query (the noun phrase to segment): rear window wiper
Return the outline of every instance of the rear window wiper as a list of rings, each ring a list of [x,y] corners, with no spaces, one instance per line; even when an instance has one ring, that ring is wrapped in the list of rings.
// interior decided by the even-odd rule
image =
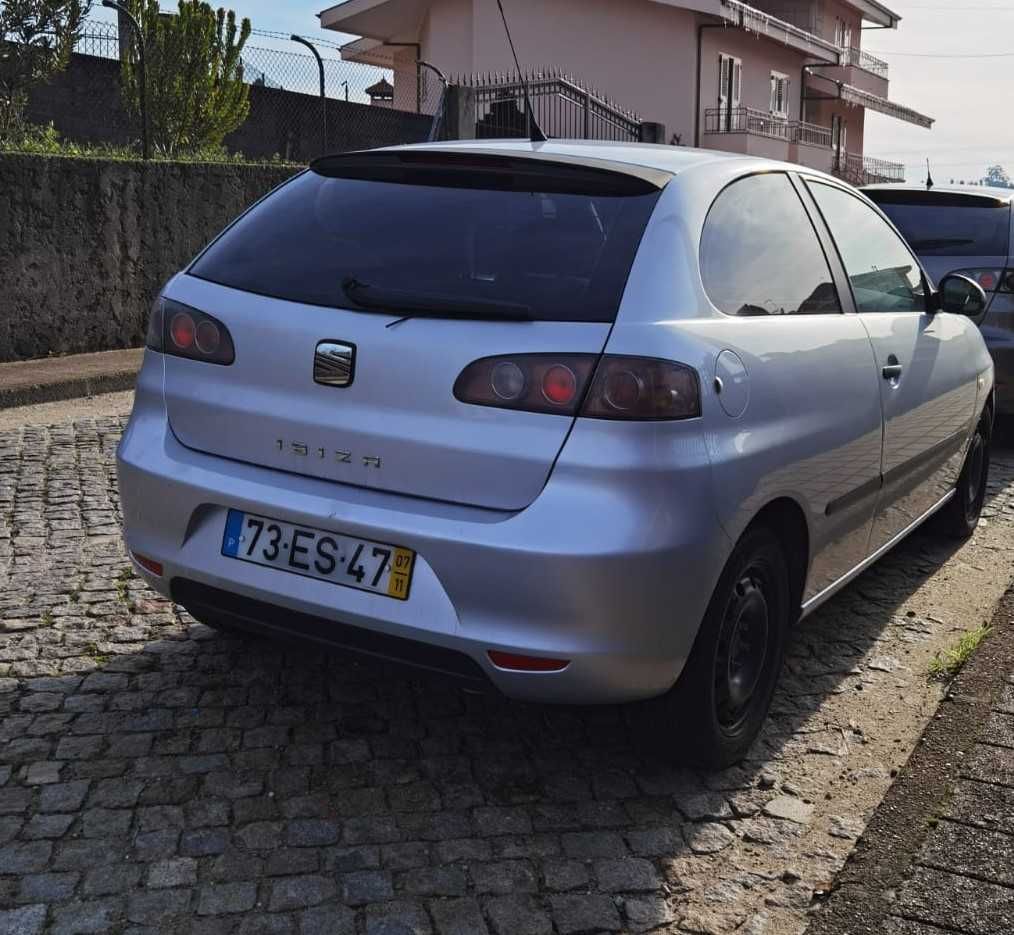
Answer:
[[[405,314],[409,317],[420,317],[473,320],[534,321],[531,307],[523,304],[479,298],[464,297],[445,294],[418,292],[373,285],[351,277],[344,280],[342,284],[347,296],[356,304],[364,308],[384,312]]]

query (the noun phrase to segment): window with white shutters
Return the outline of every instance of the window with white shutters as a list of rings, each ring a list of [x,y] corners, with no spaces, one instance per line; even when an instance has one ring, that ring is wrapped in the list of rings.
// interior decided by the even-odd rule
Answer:
[[[731,129],[737,129],[735,124],[739,117],[735,113],[741,102],[742,78],[742,62],[739,58],[721,53],[719,57],[719,107],[722,118],[722,126]],[[732,112],[730,117],[730,107]]]
[[[788,118],[788,99],[789,77],[781,73],[772,71],[770,81],[770,113],[775,117]]]

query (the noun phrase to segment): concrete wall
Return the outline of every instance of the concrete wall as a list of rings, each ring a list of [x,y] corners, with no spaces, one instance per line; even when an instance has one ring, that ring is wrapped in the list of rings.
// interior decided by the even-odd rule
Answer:
[[[267,87],[253,86],[250,95],[250,114],[245,123],[225,139],[226,149],[257,159],[269,159],[276,154],[288,161],[305,161],[316,157],[322,153],[323,119],[320,97]],[[327,103],[327,152],[337,152],[427,141],[432,124],[432,117],[395,109],[329,99]],[[415,107],[414,93],[410,106]]]
[[[31,91],[27,119],[40,125],[52,122],[65,138],[76,141],[125,145],[140,138],[140,122],[128,114],[120,99],[120,65],[115,60],[75,54],[67,70],[50,83]],[[225,140],[226,148],[254,159],[269,159],[276,154],[293,162],[317,157],[322,151],[322,111],[319,96],[261,86],[250,87],[250,113],[245,123]],[[404,102],[405,111],[327,99],[328,151],[333,152],[426,141],[432,124],[430,117],[412,112],[416,109],[415,92],[412,88]]]
[[[0,155],[0,269],[4,275],[0,296],[0,361],[143,345],[150,304],[165,281],[191,259],[219,230],[251,203],[294,173],[291,167],[201,165],[103,161],[55,157]]]

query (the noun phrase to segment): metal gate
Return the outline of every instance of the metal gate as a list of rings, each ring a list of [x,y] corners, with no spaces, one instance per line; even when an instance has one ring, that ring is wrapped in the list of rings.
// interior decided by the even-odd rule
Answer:
[[[526,75],[532,107],[541,128],[549,136],[554,138],[623,141],[638,141],[641,136],[641,117],[620,107],[601,95],[582,86],[572,78],[559,73],[539,71]],[[518,75],[514,74],[490,74],[461,79],[453,83],[474,89],[476,104],[476,137],[482,139],[527,136],[529,131],[525,110],[524,86]]]

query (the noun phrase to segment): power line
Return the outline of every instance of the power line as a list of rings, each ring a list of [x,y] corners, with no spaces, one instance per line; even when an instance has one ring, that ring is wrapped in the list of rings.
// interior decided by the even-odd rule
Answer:
[[[982,151],[988,148],[986,144],[974,144],[963,146],[944,146],[931,149],[924,148],[894,151],[885,151],[885,155],[894,155],[898,156],[909,155],[934,158],[934,154],[953,152],[972,151]]]
[[[878,56],[883,55],[901,57],[911,57],[945,59],[986,59],[1009,58],[1014,57],[1014,52],[994,53],[924,53],[881,50],[867,50]]]
[[[909,9],[920,12],[944,12],[959,13],[969,11],[1013,12],[1009,6],[988,6],[982,5],[958,6],[927,6],[909,5]]]

